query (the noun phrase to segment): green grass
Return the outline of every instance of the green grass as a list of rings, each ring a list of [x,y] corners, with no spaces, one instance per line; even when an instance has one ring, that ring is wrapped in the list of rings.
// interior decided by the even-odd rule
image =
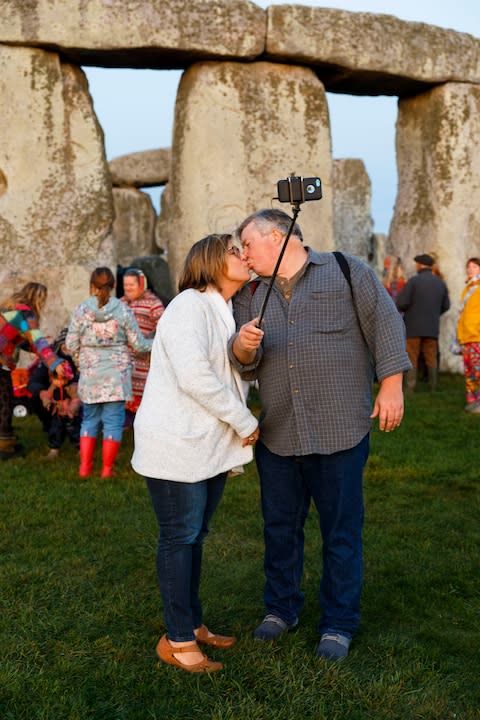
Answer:
[[[253,463],[242,477],[230,480],[206,545],[203,592],[206,622],[219,631],[237,633],[239,641],[233,650],[211,654],[227,663],[224,672],[211,676],[192,676],[157,662],[152,651],[164,627],[155,574],[156,524],[143,481],[130,470],[131,436],[124,439],[117,478],[78,480],[76,451],[67,444],[57,462],[46,461],[46,442],[34,417],[17,422],[17,429],[28,448],[27,458],[0,464],[0,640],[0,720],[151,720],[208,718],[212,720],[472,720],[480,718],[479,661],[480,657],[479,502],[480,418],[463,413],[463,378],[441,377],[441,391],[431,395],[423,385],[407,403],[406,418],[398,432],[387,434],[372,432],[372,450],[366,473],[365,575],[362,624],[346,661],[333,666],[315,658],[320,542],[315,512],[308,516],[304,586],[307,600],[299,628],[271,646],[253,641],[251,632],[263,615],[262,535],[257,478]]]

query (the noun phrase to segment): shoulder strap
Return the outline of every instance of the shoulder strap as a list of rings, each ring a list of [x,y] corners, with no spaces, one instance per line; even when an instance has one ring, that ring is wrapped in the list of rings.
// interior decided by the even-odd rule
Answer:
[[[344,255],[339,251],[335,251],[331,254],[333,254],[347,282],[350,288],[354,302],[355,303],[351,278],[350,268],[348,263]]]
[[[368,349],[368,344],[365,337],[361,324],[355,299],[351,277],[350,267],[344,255],[339,251],[335,251],[331,254],[333,254],[348,284],[350,288],[354,310],[357,317],[357,323],[366,346]]]

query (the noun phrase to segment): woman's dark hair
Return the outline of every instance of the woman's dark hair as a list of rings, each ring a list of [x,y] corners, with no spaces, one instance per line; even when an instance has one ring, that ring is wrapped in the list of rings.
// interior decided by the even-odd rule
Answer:
[[[479,266],[480,268],[480,258],[474,257],[467,259],[466,266],[467,266],[471,263],[473,263]]]
[[[179,292],[191,288],[203,291],[209,286],[213,286],[220,291],[219,281],[221,274],[225,269],[226,261],[226,250],[233,239],[232,234],[211,234],[196,242],[191,248],[186,257],[179,279]]]
[[[111,292],[115,286],[115,279],[113,274],[108,267],[98,267],[92,273],[90,279],[90,286],[95,289],[99,308],[103,307],[109,300]]]

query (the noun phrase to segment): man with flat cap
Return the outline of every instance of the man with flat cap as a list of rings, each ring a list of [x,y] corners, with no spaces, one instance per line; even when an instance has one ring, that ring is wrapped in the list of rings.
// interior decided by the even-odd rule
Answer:
[[[414,257],[416,265],[417,274],[409,280],[397,297],[397,308],[404,313],[404,318],[406,329],[406,349],[413,368],[406,373],[407,390],[412,392],[416,384],[419,355],[423,353],[428,372],[428,376],[431,390],[435,390],[438,382],[438,343],[440,316],[450,308],[450,301],[447,287],[443,280],[431,271],[435,260],[429,254],[421,254]]]

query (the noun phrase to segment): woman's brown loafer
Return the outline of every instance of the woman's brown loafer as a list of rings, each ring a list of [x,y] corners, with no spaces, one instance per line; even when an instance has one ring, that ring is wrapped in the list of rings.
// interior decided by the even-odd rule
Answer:
[[[209,635],[208,628],[202,624],[196,633],[196,640],[200,643],[212,647],[222,649],[227,649],[233,646],[236,641],[235,637],[213,634]]]
[[[156,646],[156,652],[160,660],[188,672],[198,673],[201,672],[215,672],[220,670],[224,667],[222,663],[210,660],[206,655],[202,654],[203,659],[198,663],[191,665],[186,665],[174,656],[186,652],[201,652],[196,642],[190,644],[182,647],[173,647],[170,643],[166,635],[163,635]]]

